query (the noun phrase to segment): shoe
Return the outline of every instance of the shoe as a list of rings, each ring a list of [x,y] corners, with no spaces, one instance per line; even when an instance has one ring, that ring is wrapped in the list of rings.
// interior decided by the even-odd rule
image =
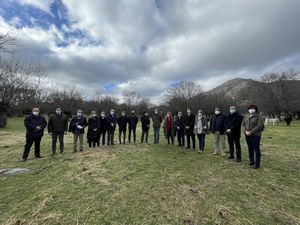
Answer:
[[[213,155],[218,155],[218,151],[217,153],[216,151],[211,154]]]
[[[190,149],[190,147],[185,147],[185,149]]]
[[[254,164],[253,169],[257,169],[261,166],[258,165],[255,165]]]
[[[254,162],[250,162],[249,165],[249,166],[253,166],[254,164]]]
[[[22,158],[21,161],[22,162],[26,162],[28,160],[26,158]]]
[[[41,156],[37,156],[34,158],[44,158]]]
[[[236,163],[241,163],[241,159],[236,159]]]

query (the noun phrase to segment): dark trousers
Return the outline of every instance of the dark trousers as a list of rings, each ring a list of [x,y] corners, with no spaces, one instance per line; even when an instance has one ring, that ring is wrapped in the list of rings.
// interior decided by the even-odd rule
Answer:
[[[256,165],[256,166],[260,166],[261,156],[260,145],[260,141],[261,137],[260,136],[252,135],[250,136],[246,136],[246,140],[248,147],[249,159],[250,163]],[[255,159],[254,157],[255,154]]]
[[[170,143],[170,139],[171,141],[171,143],[174,144],[174,138],[172,134],[172,130],[168,131],[167,130],[166,135],[168,143],[169,145]]]
[[[105,145],[105,140],[106,132],[102,132],[104,133],[99,133],[99,135],[97,140],[97,144],[99,147],[101,139],[102,139],[102,145]]]
[[[142,144],[144,141],[144,136],[145,138],[145,142],[148,143],[148,140],[149,130],[142,130],[141,141]]]
[[[241,159],[241,149],[240,140],[240,136],[234,135],[228,135],[228,141],[230,154],[230,158],[234,159],[234,146],[236,149],[236,155],[237,159]]]
[[[131,133],[133,133],[133,141],[136,142],[136,128],[129,128],[128,140],[130,144],[131,140]]]
[[[60,149],[60,153],[63,153],[64,151],[64,134],[63,132],[61,133],[52,133],[52,152],[54,155],[56,151],[56,147],[57,139],[59,139]]]
[[[121,144],[122,143],[121,138],[122,140],[122,133],[123,135],[123,142],[125,145],[126,134],[126,130],[119,130],[119,143]]]
[[[108,133],[107,138],[107,144],[109,145],[113,145],[114,143],[114,137],[115,129],[109,129],[107,133]]]
[[[205,134],[197,134],[199,145],[199,150],[202,150],[203,152],[205,145]]]
[[[34,150],[35,156],[36,157],[40,157],[40,145],[42,137],[26,137],[26,143],[24,149],[23,155],[22,157],[23,159],[27,159],[30,152],[30,150],[34,142],[34,146],[35,152]]]
[[[183,130],[177,130],[177,136],[178,146],[184,146],[185,145],[184,132]]]
[[[190,148],[190,139],[192,139],[193,150],[194,148],[195,150],[195,134],[186,134],[187,140],[187,148]]]
[[[97,141],[97,137],[95,138],[88,138],[88,142],[90,149],[91,147],[95,148],[98,140]]]

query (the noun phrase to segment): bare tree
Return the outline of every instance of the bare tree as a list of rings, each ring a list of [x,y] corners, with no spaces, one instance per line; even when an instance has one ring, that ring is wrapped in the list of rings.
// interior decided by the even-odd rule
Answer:
[[[5,127],[6,123],[8,110],[12,107],[20,106],[24,105],[28,105],[29,102],[34,103],[39,99],[40,89],[40,85],[42,80],[46,74],[42,66],[33,64],[9,61],[0,60],[0,127]]]
[[[202,93],[202,89],[200,85],[197,84],[193,81],[182,81],[172,87],[168,90],[167,91],[165,95],[165,101],[172,109],[174,111],[182,110],[183,106],[185,108],[190,107],[191,101],[192,98]]]
[[[3,34],[0,34],[0,53],[11,53],[13,49],[9,48],[17,44],[16,39],[16,38],[12,36],[10,32],[7,32]]]
[[[129,91],[124,93],[123,99],[125,103],[128,107],[130,109],[132,109],[132,107],[138,105],[142,100],[141,95],[138,93],[134,91]]]
[[[260,78],[264,85],[264,93],[260,93],[266,97],[266,102],[268,103],[270,111],[278,116],[282,112],[287,112],[292,110],[293,104],[297,103],[298,99],[297,93],[293,86],[293,82],[299,78],[299,72],[292,70],[286,70],[288,71],[273,72],[267,73]]]

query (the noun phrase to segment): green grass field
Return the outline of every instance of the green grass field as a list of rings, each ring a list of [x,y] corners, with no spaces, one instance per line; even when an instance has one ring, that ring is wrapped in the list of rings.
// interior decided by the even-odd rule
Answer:
[[[132,224],[185,224],[189,225],[202,224],[261,224],[265,225],[276,224],[300,224],[300,122],[294,122],[291,127],[286,127],[283,123],[275,127],[270,126],[263,132],[262,147],[262,164],[260,169],[256,170],[249,168],[247,158],[247,150],[242,136],[242,152],[243,160],[241,164],[229,162],[226,158],[212,155],[212,135],[207,136],[205,153],[200,155],[191,150],[184,154],[177,146],[168,146],[162,136],[160,145],[119,145],[90,150],[86,147],[83,153],[72,154],[72,137],[70,133],[66,138],[66,154],[51,157],[50,142],[49,134],[45,134],[42,143],[42,159],[34,159],[32,150],[29,160],[24,163],[20,162],[22,152],[25,139],[24,135],[23,118],[9,119],[7,128],[0,131],[0,169],[16,167],[28,168],[32,169],[33,173],[11,176],[0,176],[0,224]],[[150,143],[154,139],[150,131]]]

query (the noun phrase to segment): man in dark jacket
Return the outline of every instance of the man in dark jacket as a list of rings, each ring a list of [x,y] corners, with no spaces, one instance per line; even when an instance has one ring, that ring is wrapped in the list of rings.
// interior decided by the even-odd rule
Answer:
[[[285,116],[284,120],[286,121],[287,126],[290,126],[291,122],[293,118],[291,114],[289,113],[288,112]]]
[[[226,135],[227,133],[229,147],[230,153],[229,159],[232,160],[234,159],[234,145],[236,149],[236,162],[241,162],[241,147],[240,143],[241,131],[241,125],[243,118],[237,111],[235,106],[231,106],[230,109],[230,113],[226,118],[225,125]]]
[[[178,143],[179,148],[180,147],[184,147],[185,143],[184,136],[184,119],[182,115],[182,112],[178,112],[178,116],[176,117],[175,124],[176,131]]]
[[[133,133],[133,140],[135,144],[136,142],[136,128],[138,121],[138,119],[136,115],[135,116],[135,111],[132,110],[131,114],[128,118],[129,129],[128,140],[130,144],[131,142],[131,133]]]
[[[27,160],[29,153],[33,143],[35,144],[35,157],[37,158],[41,158],[40,151],[40,144],[44,131],[45,127],[46,129],[47,123],[44,117],[39,115],[39,109],[37,108],[33,108],[32,110],[32,114],[29,116],[25,117],[24,122],[24,124],[26,128],[26,143],[25,145],[23,154],[22,159],[24,162]]]
[[[108,129],[107,144],[110,145],[114,145],[114,136],[117,120],[117,116],[116,118],[114,109],[111,109],[110,113],[107,117],[108,123]]]
[[[225,122],[226,118],[225,115],[222,114],[220,108],[218,107],[215,108],[215,112],[212,116],[210,122],[210,132],[214,134],[214,146],[215,150],[213,154],[215,155],[218,154],[224,155],[225,145]]]
[[[161,125],[162,121],[162,117],[159,113],[157,108],[156,110],[155,108],[154,113],[152,116],[152,121],[154,133],[154,144],[159,144],[160,130]]]
[[[88,127],[87,138],[89,146],[89,148],[95,148],[98,143],[98,135],[100,127],[99,117],[98,119],[96,110],[91,112],[91,116],[88,120]]]
[[[117,120],[117,122],[119,129],[119,143],[122,144],[122,140],[121,139],[123,133],[123,144],[125,144],[126,135],[128,119],[126,116],[125,110],[121,112],[121,118],[120,116]]]
[[[145,136],[145,143],[148,143],[148,137],[150,124],[150,120],[147,112],[144,112],[142,117],[141,118],[142,128],[141,143],[143,143],[144,142],[144,138]]]
[[[84,128],[88,125],[87,123],[87,119],[82,114],[82,110],[78,110],[76,116],[72,118],[72,119],[69,126],[69,132],[72,132],[73,134],[73,153],[77,152],[77,144],[79,138],[80,146],[80,151],[83,151],[83,144]]]
[[[56,148],[57,138],[59,138],[60,148],[60,153],[63,153],[64,151],[64,135],[67,134],[68,128],[68,120],[66,116],[67,115],[62,114],[62,110],[61,108],[57,108],[54,114],[49,117],[48,126],[48,132],[51,136],[52,140],[52,155],[55,155],[56,151]]]
[[[97,140],[97,144],[99,147],[100,141],[101,137],[102,139],[102,145],[105,145],[105,139],[106,133],[108,129],[108,121],[105,115],[105,113],[106,112],[102,111],[100,117],[99,116],[100,127]]]
[[[191,113],[191,109],[189,107],[187,110],[187,114],[184,120],[185,132],[187,139],[187,144],[186,149],[189,149],[190,147],[190,139],[192,139],[193,150],[194,149],[195,151],[195,136],[194,131],[195,117],[196,116]]]

